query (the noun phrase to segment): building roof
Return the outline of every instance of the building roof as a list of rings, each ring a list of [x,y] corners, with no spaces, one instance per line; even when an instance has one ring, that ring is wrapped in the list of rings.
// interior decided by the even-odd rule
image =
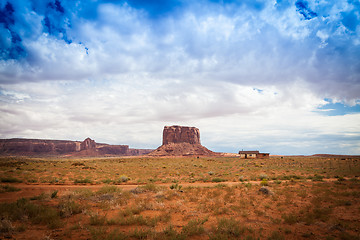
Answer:
[[[259,154],[259,151],[239,151],[239,154]]]

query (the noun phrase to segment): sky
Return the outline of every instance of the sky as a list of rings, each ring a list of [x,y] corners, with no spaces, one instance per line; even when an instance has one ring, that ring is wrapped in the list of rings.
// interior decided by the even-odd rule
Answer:
[[[162,127],[172,125],[199,127],[202,144],[213,151],[235,153],[241,150],[257,150],[271,154],[306,155],[321,153],[360,155],[360,4],[359,0],[168,0],[91,0],[87,1],[65,0],[2,0],[0,4],[0,138],[28,138],[80,140],[90,137],[97,142],[128,145],[133,148],[156,148],[162,144]]]

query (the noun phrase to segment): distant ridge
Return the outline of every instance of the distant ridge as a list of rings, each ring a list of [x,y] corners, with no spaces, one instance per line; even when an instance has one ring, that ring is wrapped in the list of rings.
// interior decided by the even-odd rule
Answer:
[[[131,156],[144,155],[152,151],[151,149],[132,149],[127,145],[112,145],[101,143],[96,143],[93,139],[87,138],[83,141],[58,140],[38,139],[14,138],[10,139],[0,139],[0,155],[13,155],[34,156],[41,155],[39,156],[49,155],[54,156],[58,155],[75,156],[105,156],[109,155],[114,156]]]
[[[360,157],[360,155],[345,155],[329,154],[315,154],[310,156],[319,157]]]

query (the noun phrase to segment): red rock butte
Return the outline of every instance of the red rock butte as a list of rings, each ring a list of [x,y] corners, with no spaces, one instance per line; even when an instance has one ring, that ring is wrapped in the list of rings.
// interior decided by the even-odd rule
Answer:
[[[165,126],[163,132],[163,144],[158,148],[149,154],[149,156],[180,156],[203,155],[207,156],[212,155],[216,155],[218,154],[211,151],[205,147],[201,145],[200,140],[200,134],[199,129],[195,127],[177,126]]]
[[[185,143],[196,144],[200,144],[200,133],[198,128],[194,127],[174,126],[165,126],[163,132],[163,144],[161,145],[165,145],[171,143]]]

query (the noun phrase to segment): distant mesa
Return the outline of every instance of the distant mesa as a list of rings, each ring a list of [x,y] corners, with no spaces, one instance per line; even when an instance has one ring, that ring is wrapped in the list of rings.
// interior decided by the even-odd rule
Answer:
[[[93,139],[87,138],[82,142],[78,141],[56,140],[28,139],[16,138],[11,139],[0,139],[0,155],[14,155],[35,156],[40,155],[44,156],[51,155],[82,156],[104,156],[108,155],[125,156],[130,156],[143,155],[147,154],[153,150],[146,149],[132,149],[127,145],[112,145],[100,143],[96,143]]]
[[[150,156],[183,156],[202,155],[209,156],[214,155],[218,155],[217,153],[213,152],[200,144],[200,134],[199,129],[195,127],[179,126],[165,126],[163,132],[163,144],[155,150],[148,154]]]

